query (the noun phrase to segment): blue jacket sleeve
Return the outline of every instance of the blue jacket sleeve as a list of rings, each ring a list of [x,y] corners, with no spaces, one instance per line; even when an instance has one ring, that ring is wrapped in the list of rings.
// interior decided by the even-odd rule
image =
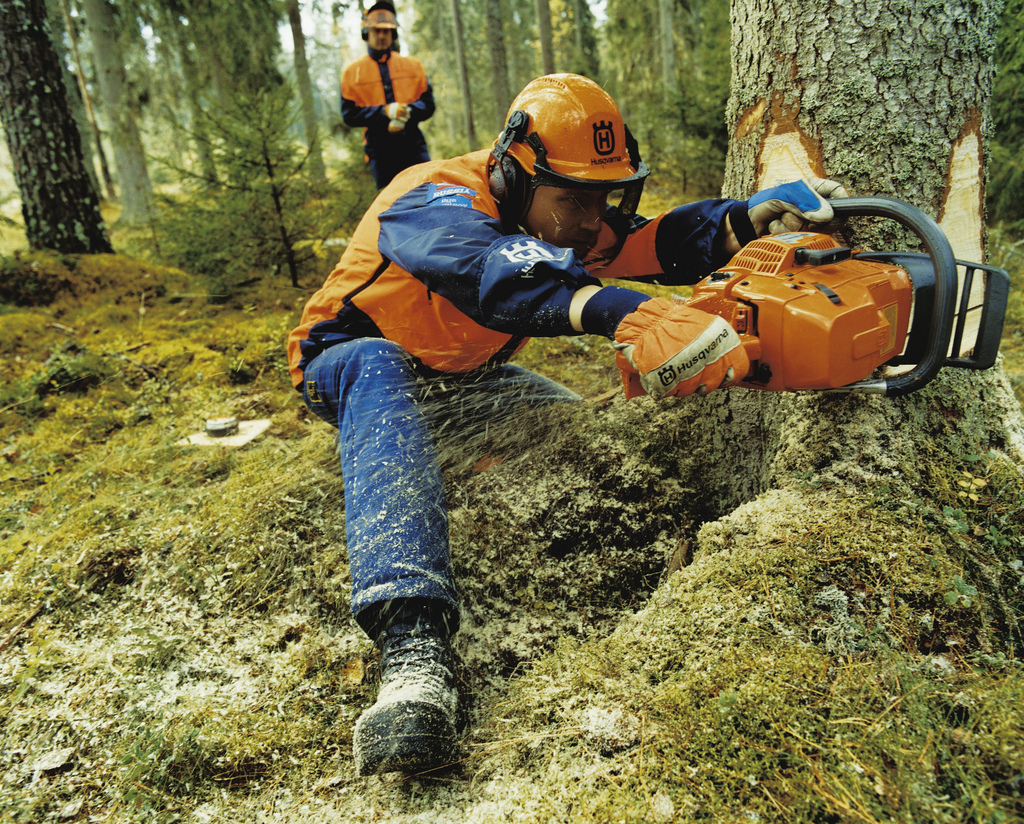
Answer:
[[[341,112],[344,123],[349,126],[354,128],[371,126],[375,120],[386,117],[383,106],[371,106],[361,107],[351,100],[341,97]]]
[[[738,205],[746,205],[725,198],[698,201],[674,208],[663,216],[657,227],[656,240],[656,254],[665,274],[649,279],[653,282],[669,285],[695,284],[710,272],[728,262],[729,255],[717,247],[716,241],[723,227],[726,215]]]
[[[431,86],[428,82],[426,91],[415,101],[408,104],[411,122],[416,123],[428,120],[435,113],[435,103]]]
[[[589,273],[571,249],[558,247],[524,234],[503,234],[500,221],[472,207],[475,191],[427,182],[401,197],[379,216],[381,227],[378,247],[383,255],[423,282],[430,291],[443,296],[476,322],[488,328],[514,335],[546,337],[578,334],[569,322],[569,305],[574,293],[585,285],[604,285]],[[715,239],[732,201],[702,201],[673,210],[659,222],[654,243],[663,275],[636,279],[670,284],[694,283],[727,258],[715,250]],[[582,322],[586,332],[612,337],[619,321],[650,296],[633,290],[604,287],[600,299],[590,301]],[[629,261],[617,261],[628,270]]]
[[[380,215],[381,231],[378,245],[382,254],[423,282],[431,291],[451,301],[461,311],[485,327],[510,334],[547,337],[579,334],[571,328],[568,311],[572,296],[581,286],[601,283],[588,274],[572,250],[557,247],[524,234],[504,235],[499,221],[471,206],[471,191],[429,183],[421,185],[399,199]]]

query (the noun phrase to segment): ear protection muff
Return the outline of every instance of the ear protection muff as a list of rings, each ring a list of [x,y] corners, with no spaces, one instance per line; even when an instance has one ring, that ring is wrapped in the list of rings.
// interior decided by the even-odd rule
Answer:
[[[527,202],[529,191],[526,180],[527,176],[515,159],[507,154],[508,147],[514,142],[521,142],[525,139],[529,122],[529,116],[521,110],[516,110],[510,116],[492,151],[491,161],[489,169],[489,188],[491,194],[497,202],[503,222],[515,226],[528,206]]]

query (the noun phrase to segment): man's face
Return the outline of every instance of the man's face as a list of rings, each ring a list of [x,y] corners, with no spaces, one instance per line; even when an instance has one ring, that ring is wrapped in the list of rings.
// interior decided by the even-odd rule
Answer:
[[[522,222],[523,229],[532,236],[557,246],[573,249],[581,259],[592,249],[597,240],[600,228],[606,211],[608,192],[555,187],[542,185],[536,188],[529,208]]]
[[[395,30],[387,27],[370,27],[368,35],[368,43],[370,47],[377,51],[384,51],[391,47],[394,41]]]

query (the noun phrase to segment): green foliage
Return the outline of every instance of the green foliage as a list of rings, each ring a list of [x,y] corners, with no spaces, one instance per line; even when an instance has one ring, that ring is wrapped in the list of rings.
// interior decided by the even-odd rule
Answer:
[[[1024,163],[1021,158],[1024,153],[1024,0],[1008,0],[1004,8],[995,56],[997,72],[993,86],[991,110],[995,131],[991,145],[991,162],[988,166],[990,181],[987,206],[991,220],[1011,225],[1017,234],[1024,234]]]
[[[688,6],[673,5],[677,85],[667,93],[663,87],[658,44],[661,28],[656,4],[610,0],[607,10],[609,21],[603,32],[602,83],[618,103],[659,183],[664,183],[678,193],[694,198],[718,196],[721,189],[728,139],[725,128],[725,109],[730,83],[728,2],[718,1]]]
[[[159,257],[205,278],[213,294],[231,295],[240,283],[259,273],[283,274],[296,286],[303,278],[323,275],[324,240],[351,231],[373,197],[372,183],[350,163],[339,171],[342,184],[322,189],[310,175],[307,167],[308,151],[296,138],[297,115],[287,86],[275,90],[237,98],[232,108],[208,117],[203,134],[213,137],[211,152],[219,178],[193,180],[187,195],[163,196],[155,227]]]
[[[992,228],[989,233],[988,261],[1008,271],[1010,278],[1007,311],[1000,348],[1004,366],[1017,398],[1024,404],[1024,290],[1020,289],[1024,281],[1024,238],[1006,226]]]

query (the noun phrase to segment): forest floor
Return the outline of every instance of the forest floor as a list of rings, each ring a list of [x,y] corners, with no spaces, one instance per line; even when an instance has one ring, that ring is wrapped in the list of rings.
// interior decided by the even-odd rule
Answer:
[[[0,821],[321,822],[1024,821],[1024,683],[1019,662],[977,602],[989,595],[970,561],[982,546],[996,554],[993,591],[1021,606],[1020,483],[997,459],[951,470],[946,510],[913,500],[846,503],[824,486],[793,511],[783,490],[768,510],[742,507],[699,523],[687,500],[700,476],[699,455],[668,472],[655,439],[664,435],[676,451],[693,412],[608,399],[619,383],[610,344],[585,339],[533,342],[518,359],[596,401],[472,443],[444,441],[455,566],[467,601],[457,647],[468,723],[462,763],[433,776],[356,778],[350,754],[351,726],[375,694],[376,653],[349,616],[342,491],[332,430],[307,412],[288,381],[283,344],[311,290],[264,278],[223,302],[203,295],[185,273],[124,256],[11,255],[10,245],[0,253],[25,300],[0,305]],[[268,422],[261,435],[240,446],[190,444],[211,417]],[[1016,296],[1004,340],[1005,372],[1020,398],[1023,312]],[[890,537],[869,546],[844,543],[866,519]],[[942,644],[891,641],[928,636],[934,624],[950,627]],[[929,548],[916,559],[890,550],[909,541]],[[869,621],[875,583],[894,581]]]

